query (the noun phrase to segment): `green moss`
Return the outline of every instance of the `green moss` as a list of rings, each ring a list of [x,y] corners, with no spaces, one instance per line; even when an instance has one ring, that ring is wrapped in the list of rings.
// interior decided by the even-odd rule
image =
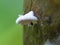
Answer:
[[[39,0],[39,1],[35,0],[32,1],[32,5],[31,7],[32,9],[39,18],[38,23],[34,25],[33,27],[28,28],[28,26],[27,27],[26,26],[24,28],[25,31],[24,31],[24,36],[27,35],[26,37],[24,37],[24,39],[25,41],[24,41],[25,45],[43,45],[43,44],[47,39],[52,40],[57,38],[60,33],[60,31],[59,31],[60,29],[59,27],[60,27],[60,6],[57,6],[53,3],[53,1],[50,1],[50,0]],[[46,22],[45,17],[51,16],[52,19],[51,24],[49,24]],[[25,13],[30,10],[25,10]],[[41,26],[41,23],[43,23],[43,26]],[[29,7],[28,9],[32,10]],[[27,6],[30,6],[29,4]],[[29,41],[32,40],[32,42]],[[27,34],[25,32],[27,32]],[[27,39],[27,37],[29,38]],[[24,0],[27,1],[27,0]],[[26,6],[25,7],[26,7]],[[33,8],[32,7],[33,7]],[[25,9],[25,8],[24,8]],[[27,42],[27,43],[26,43]]]

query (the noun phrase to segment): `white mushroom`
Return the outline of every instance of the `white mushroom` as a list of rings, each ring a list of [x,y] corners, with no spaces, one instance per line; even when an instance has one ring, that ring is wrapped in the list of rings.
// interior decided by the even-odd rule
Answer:
[[[17,24],[22,23],[20,24],[27,25],[25,24],[30,24],[31,22],[36,23],[38,19],[36,18],[38,17],[34,16],[34,12],[32,11],[28,12],[27,14],[20,16],[20,14],[16,21]]]

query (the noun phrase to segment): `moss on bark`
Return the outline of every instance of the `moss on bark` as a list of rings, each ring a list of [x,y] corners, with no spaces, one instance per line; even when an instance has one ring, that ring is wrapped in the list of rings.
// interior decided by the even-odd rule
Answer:
[[[48,39],[52,40],[57,38],[60,33],[60,5],[56,5],[54,1],[52,0],[24,0],[24,14],[32,10],[34,11],[36,16],[39,17],[38,23],[30,27],[29,28],[26,24],[24,27],[24,45],[43,45],[44,42]],[[51,16],[51,21],[50,25],[49,22],[47,22],[45,18],[48,17]],[[43,24],[43,26],[40,25]],[[56,1],[57,1],[58,0],[56,0]]]

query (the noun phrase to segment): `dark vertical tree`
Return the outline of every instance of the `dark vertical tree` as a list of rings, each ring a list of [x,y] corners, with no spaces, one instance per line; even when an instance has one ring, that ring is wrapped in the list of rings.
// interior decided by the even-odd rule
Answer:
[[[57,37],[59,36],[60,32],[60,0],[24,0],[24,14],[32,10],[34,11],[35,15],[36,16],[37,16],[39,20],[37,21],[38,23],[33,25],[30,27],[26,25],[24,25],[24,45],[43,45],[44,43],[47,39],[51,40],[55,41]],[[55,40],[54,40],[54,39],[55,39]]]

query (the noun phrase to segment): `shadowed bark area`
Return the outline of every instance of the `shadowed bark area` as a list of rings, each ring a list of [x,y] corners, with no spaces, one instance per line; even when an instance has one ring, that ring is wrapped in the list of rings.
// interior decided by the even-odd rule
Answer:
[[[24,27],[24,45],[43,45],[46,40],[48,39],[53,41],[55,41],[57,37],[58,37],[59,34],[60,36],[60,2],[59,4],[60,1],[58,0],[24,0],[24,14],[32,10],[34,11],[35,15],[36,16],[37,16],[39,20],[38,19],[38,23],[33,25],[33,26],[30,27],[26,25]],[[55,40],[54,40],[54,39],[55,39]]]

